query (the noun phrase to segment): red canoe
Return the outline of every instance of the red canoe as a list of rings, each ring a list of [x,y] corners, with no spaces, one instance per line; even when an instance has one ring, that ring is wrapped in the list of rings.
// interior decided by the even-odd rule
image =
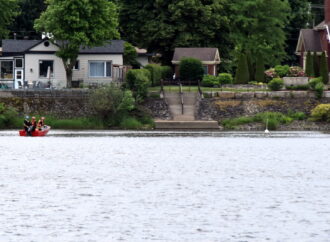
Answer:
[[[32,132],[32,135],[33,137],[44,136],[48,133],[51,127],[49,126],[44,126],[46,127],[41,130],[36,130]],[[20,130],[19,133],[20,136],[27,136],[26,132],[24,131],[26,130]]]

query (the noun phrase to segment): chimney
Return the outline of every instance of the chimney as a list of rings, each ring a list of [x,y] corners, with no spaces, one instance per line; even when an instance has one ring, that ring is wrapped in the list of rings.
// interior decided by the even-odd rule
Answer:
[[[325,23],[330,23],[330,0],[324,0],[324,9],[325,13],[324,11],[325,19]]]

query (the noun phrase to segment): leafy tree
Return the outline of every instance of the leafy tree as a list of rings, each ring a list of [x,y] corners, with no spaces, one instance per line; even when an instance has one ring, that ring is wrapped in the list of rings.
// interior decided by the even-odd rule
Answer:
[[[290,7],[287,0],[238,0],[233,0],[231,6],[232,33],[231,36],[235,45],[235,49],[237,53],[247,50],[251,52],[252,56],[256,56],[257,53],[261,53],[264,57],[264,59],[268,65],[274,65],[282,61],[286,55],[285,50],[285,44],[286,38],[284,29],[288,21],[288,17],[290,12]]]
[[[265,82],[265,66],[263,56],[260,54],[258,54],[256,60],[256,66],[255,77],[255,81],[260,82]]]
[[[0,0],[0,8],[1,6],[0,15],[0,38],[2,38],[7,37],[9,32],[8,27],[12,22],[14,18],[17,14],[17,9],[18,5],[17,4],[17,0]]]
[[[228,46],[229,40],[229,25],[227,9],[228,0],[156,0],[137,0],[133,1],[129,0],[120,0],[120,24],[122,36],[135,45],[146,48],[152,52],[158,52],[162,54],[162,62],[169,65],[173,55],[174,47],[213,47]],[[229,48],[222,48],[221,56],[225,56],[229,52]]]
[[[306,57],[306,63],[305,72],[308,77],[312,77],[316,76],[314,74],[314,64],[313,57],[310,51],[308,51]]]
[[[313,61],[314,73],[315,77],[319,77],[320,75],[320,60],[318,54],[315,52],[314,51],[313,57]]]
[[[42,12],[45,11],[46,7],[44,0],[18,0],[19,10],[20,14],[16,16],[16,17],[13,23],[10,27],[10,31],[16,33],[16,38],[21,39],[27,37],[31,39],[37,39],[41,38],[40,34],[35,31],[34,26],[34,21],[39,18]]]
[[[128,42],[125,42],[124,47],[124,55],[123,57],[124,61],[124,65],[130,65],[134,68],[138,68],[142,65],[137,61],[137,55],[138,57],[136,50],[134,46]]]
[[[59,48],[56,54],[62,59],[66,71],[67,83],[67,87],[70,88],[72,81],[72,70],[76,62],[80,48],[86,48],[103,45],[106,42],[119,36],[117,29],[118,24],[117,17],[116,5],[110,1],[104,0],[69,0],[47,0],[48,5],[47,9],[36,22],[35,25],[36,30],[42,32],[51,33],[51,41],[55,41]]]
[[[236,71],[235,80],[235,84],[245,84],[249,82],[250,78],[250,77],[247,60],[246,55],[243,53],[242,52],[239,58],[238,66]]]
[[[180,79],[184,81],[186,81],[197,82],[202,80],[204,74],[204,70],[202,64],[202,63],[199,59],[191,58],[187,58],[189,57],[185,58],[182,58],[180,61],[179,69],[180,75]]]
[[[329,72],[327,59],[324,51],[321,56],[320,63],[320,75],[322,78],[322,80],[324,84],[328,84],[329,80]]]

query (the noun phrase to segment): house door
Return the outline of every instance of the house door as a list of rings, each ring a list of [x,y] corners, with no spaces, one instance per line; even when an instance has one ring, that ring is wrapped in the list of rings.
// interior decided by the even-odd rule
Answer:
[[[14,85],[15,89],[21,88],[23,85],[23,75],[24,77],[23,73],[24,75],[23,69],[15,69],[15,81]]]

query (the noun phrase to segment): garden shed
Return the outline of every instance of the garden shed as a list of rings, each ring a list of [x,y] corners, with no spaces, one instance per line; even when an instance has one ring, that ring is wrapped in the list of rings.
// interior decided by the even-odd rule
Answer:
[[[217,67],[220,63],[221,61],[219,51],[217,48],[175,48],[174,57],[173,55],[172,63],[175,67],[175,71],[176,77],[180,77],[179,68],[180,60],[183,58],[187,57],[199,59],[202,62],[204,70],[204,73],[207,74],[216,76],[217,74]]]

